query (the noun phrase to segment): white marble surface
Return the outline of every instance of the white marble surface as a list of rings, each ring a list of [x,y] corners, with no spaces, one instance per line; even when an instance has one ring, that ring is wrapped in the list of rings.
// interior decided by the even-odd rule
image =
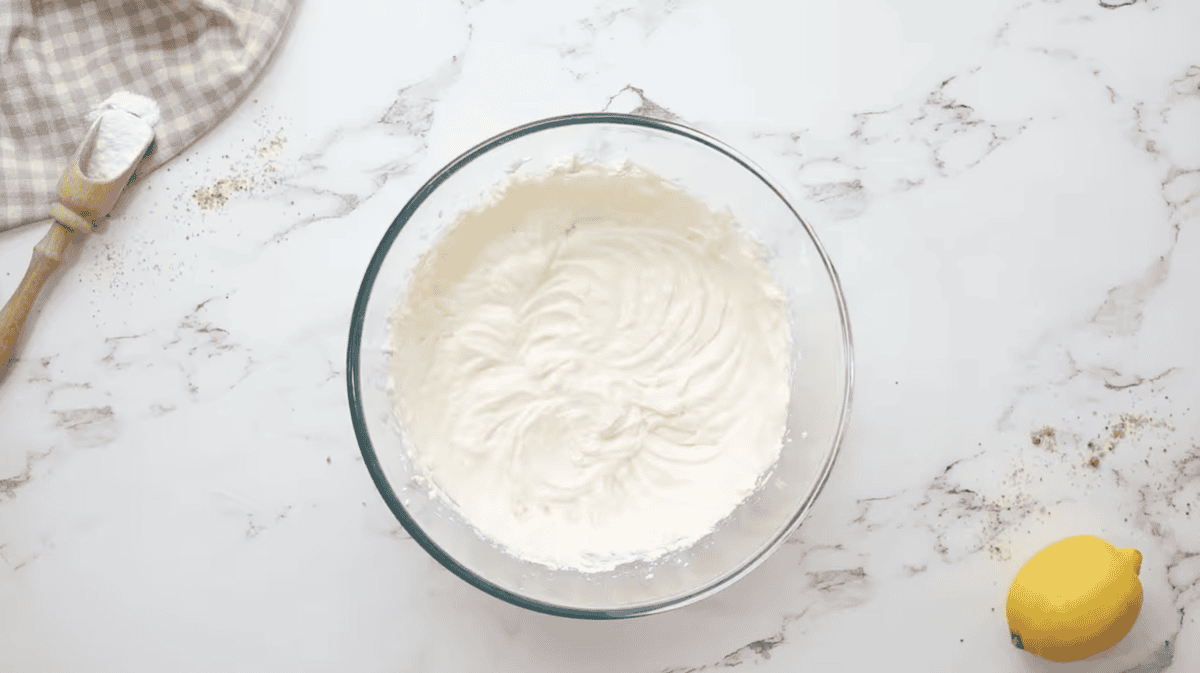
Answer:
[[[306,0],[273,65],[235,115],[175,161],[133,186],[105,228],[85,240],[39,304],[17,367],[0,387],[0,670],[9,671],[751,671],[1200,671],[1200,310],[1200,47],[1200,3],[1184,0],[738,0],[421,0],[413,2]],[[669,614],[615,623],[579,622],[530,613],[485,596],[441,568],[404,534],[368,479],[348,419],[344,360],[350,310],[367,261],[384,230],[415,189],[446,161],[484,137],[538,117],[604,109],[669,115],[715,135],[753,157],[792,191],[841,272],[856,334],[857,384],[853,418],[831,481],[800,530],[765,565],[717,596]],[[1146,600],[1133,634],[1094,661],[1053,666],[1010,646],[1003,614],[1007,587],[1024,559],[1051,541],[1086,532],[1142,550]],[[44,226],[0,234],[0,291],[11,293]]]

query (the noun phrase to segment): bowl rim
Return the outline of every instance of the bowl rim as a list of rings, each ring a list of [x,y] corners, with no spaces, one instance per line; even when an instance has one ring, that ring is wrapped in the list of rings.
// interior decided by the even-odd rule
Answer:
[[[514,605],[545,614],[580,619],[608,620],[650,615],[681,607],[710,596],[745,576],[776,551],[799,526],[828,481],[848,425],[853,394],[854,369],[853,344],[848,310],[837,272],[815,232],[794,208],[785,191],[759,167],[732,147],[700,131],[676,122],[624,113],[601,112],[570,114],[550,117],[520,125],[477,144],[448,163],[425,182],[406,203],[384,234],[367,267],[358,291],[350,322],[346,375],[351,420],[363,460],[380,495],[412,539],[445,568],[479,590]],[[532,599],[498,586],[469,570],[436,544],[407,512],[389,483],[371,442],[362,404],[362,381],[359,363],[366,311],[375,281],[392,244],[412,215],[439,186],[464,166],[494,148],[530,134],[560,127],[584,124],[614,124],[647,128],[678,135],[707,146],[733,160],[760,180],[779,198],[800,224],[814,245],[830,280],[838,308],[845,362],[845,375],[838,421],[832,447],[822,466],[816,484],[786,526],[752,558],[734,570],[685,595],[620,609],[593,609],[565,606]]]

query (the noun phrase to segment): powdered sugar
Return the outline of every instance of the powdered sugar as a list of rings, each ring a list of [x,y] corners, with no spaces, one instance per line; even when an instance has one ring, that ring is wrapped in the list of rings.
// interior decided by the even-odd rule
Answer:
[[[99,118],[99,126],[90,156],[85,159],[80,169],[90,179],[103,182],[117,178],[127,169],[138,161],[154,136],[153,125],[159,120],[160,114],[157,104],[151,99],[132,93],[122,91],[116,93],[92,111],[89,117],[93,119]]]
[[[137,116],[149,126],[154,126],[160,119],[160,110],[156,102],[150,98],[125,91],[118,91],[92,110],[88,118],[93,121],[108,110],[121,110]]]

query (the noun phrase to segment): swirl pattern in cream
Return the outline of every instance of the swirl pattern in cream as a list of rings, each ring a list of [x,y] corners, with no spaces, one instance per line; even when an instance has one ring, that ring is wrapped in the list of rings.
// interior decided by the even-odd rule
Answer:
[[[481,532],[519,557],[554,567],[604,571],[622,562],[651,559],[699,540],[751,493],[778,457],[788,415],[790,336],[785,299],[768,272],[763,253],[732,221],[650,173],[627,167],[620,171],[577,165],[570,170],[512,184],[494,202],[463,216],[418,267],[391,328],[399,409],[414,458],[432,481]]]

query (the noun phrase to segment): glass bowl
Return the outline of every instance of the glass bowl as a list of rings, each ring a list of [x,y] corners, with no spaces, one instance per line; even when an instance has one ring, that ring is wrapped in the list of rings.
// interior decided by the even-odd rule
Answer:
[[[609,619],[651,614],[686,605],[723,589],[758,565],[795,530],[828,478],[847,422],[852,392],[852,345],[846,307],[835,270],[810,227],[799,217],[779,188],[745,157],[713,138],[679,124],[631,115],[596,113],[555,117],[520,126],[477,145],[440,170],[409,200],[384,235],[365,272],[352,314],[347,363],[347,382],[352,421],[364,461],[382,497],[412,538],[447,569],[481,590],[516,605],[536,611],[574,618]],[[787,297],[793,340],[791,393],[787,431],[778,461],[758,488],[708,535],[689,547],[650,562],[631,563],[600,573],[555,569],[516,558],[483,537],[455,510],[422,486],[404,448],[404,430],[396,418],[389,391],[388,320],[412,275],[410,271],[460,213],[480,205],[488,193],[516,174],[540,175],[571,157],[606,165],[630,162],[671,181],[718,212],[728,208],[740,227],[767,249],[769,270]]]

